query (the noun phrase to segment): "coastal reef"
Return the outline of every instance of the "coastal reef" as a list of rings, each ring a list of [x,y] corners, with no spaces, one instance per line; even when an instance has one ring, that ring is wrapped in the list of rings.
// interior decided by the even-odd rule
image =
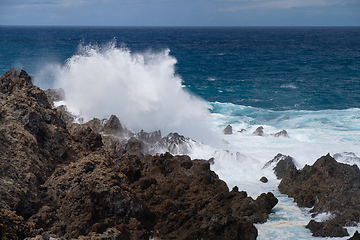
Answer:
[[[168,152],[160,155],[150,155],[152,144],[159,144],[170,150],[186,146],[183,136],[173,133],[161,139],[161,132],[147,133],[134,133],[121,124],[120,120],[114,115],[105,120],[94,119],[86,123],[74,123],[74,117],[67,113],[65,107],[55,108],[52,100],[61,98],[64,93],[56,90],[57,98],[51,95],[54,91],[45,92],[33,85],[31,77],[24,71],[12,69],[1,76],[0,83],[0,239],[168,239],[256,239],[258,233],[253,223],[262,223],[266,221],[272,209],[278,201],[272,193],[263,193],[255,199],[248,197],[246,193],[235,186],[230,192],[227,186],[210,168],[210,162],[203,160],[192,160],[186,155],[173,155]]]

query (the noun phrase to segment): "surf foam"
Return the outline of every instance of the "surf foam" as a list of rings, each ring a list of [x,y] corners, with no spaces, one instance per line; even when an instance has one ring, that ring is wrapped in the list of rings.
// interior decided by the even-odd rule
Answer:
[[[210,115],[208,109],[210,104],[190,93],[182,86],[182,78],[175,74],[176,59],[170,55],[169,49],[158,52],[133,53],[125,47],[117,48],[114,41],[107,46],[101,47],[95,45],[79,46],[79,53],[68,59],[65,66],[57,73],[56,86],[64,89],[66,93],[66,104],[75,114],[80,115],[87,121],[95,117],[100,118],[106,118],[113,114],[117,115],[124,124],[135,131],[145,130],[149,132],[161,129],[163,133],[176,132],[201,141],[209,142],[209,139],[213,139],[211,132],[207,126],[207,120]]]

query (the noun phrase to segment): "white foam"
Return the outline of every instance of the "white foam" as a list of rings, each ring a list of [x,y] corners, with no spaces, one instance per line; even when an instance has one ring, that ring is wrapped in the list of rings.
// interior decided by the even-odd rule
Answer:
[[[174,67],[176,63],[176,59],[170,55],[168,49],[158,52],[132,53],[129,49],[116,47],[114,42],[103,48],[90,45],[80,47],[79,53],[68,59],[67,64],[57,74],[56,86],[64,89],[66,93],[66,103],[69,108],[83,117],[86,122],[94,117],[105,118],[113,114],[117,115],[124,124],[135,131],[145,130],[149,132],[161,129],[163,133],[178,132],[186,136],[210,143],[213,138],[207,127],[207,120],[210,115],[208,110],[209,104],[189,93],[182,85],[182,79],[175,72]]]

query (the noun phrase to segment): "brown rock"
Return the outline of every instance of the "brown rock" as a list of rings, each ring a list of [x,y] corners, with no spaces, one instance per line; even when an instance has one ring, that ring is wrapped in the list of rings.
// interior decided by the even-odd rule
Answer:
[[[233,134],[233,130],[231,125],[227,125],[223,131],[224,134],[229,135]]]
[[[163,239],[256,239],[257,231],[253,224],[266,221],[271,210],[278,200],[270,193],[262,194],[255,200],[236,187],[230,192],[226,185],[210,168],[210,164],[203,160],[192,160],[187,156],[173,156],[169,153],[153,156],[142,154],[143,141],[133,138],[123,143],[115,141],[116,137],[100,135],[102,131],[112,135],[123,133],[125,128],[114,115],[107,121],[95,119],[85,124],[77,124],[68,122],[61,111],[52,108],[45,93],[40,89],[32,85],[32,80],[25,72],[12,69],[0,78],[0,170],[0,229],[1,239],[51,238],[108,239],[147,239],[151,237]],[[186,137],[173,135],[167,137],[174,147],[179,143],[186,145]]]
[[[334,222],[340,226],[355,226],[360,220],[360,171],[356,165],[351,166],[346,164],[339,163],[329,155],[320,158],[311,166],[306,165],[301,171],[294,168],[289,168],[279,185],[280,192],[294,198],[294,201],[301,207],[306,207],[313,208],[309,211],[316,215],[317,213],[328,212],[334,215],[332,219],[322,223],[320,233],[328,236],[332,236],[337,234],[333,225]],[[320,224],[311,223],[316,226]]]

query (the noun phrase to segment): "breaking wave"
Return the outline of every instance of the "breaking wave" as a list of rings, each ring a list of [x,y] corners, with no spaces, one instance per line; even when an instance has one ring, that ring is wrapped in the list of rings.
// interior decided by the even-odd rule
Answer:
[[[105,118],[115,113],[125,125],[136,131],[154,131],[160,129],[165,133],[177,131],[189,137],[202,141],[208,140],[211,133],[206,122],[209,116],[209,103],[189,93],[182,85],[182,79],[175,72],[176,59],[170,55],[169,49],[158,52],[133,53],[125,47],[117,48],[114,41],[103,47],[95,45],[80,46],[77,54],[68,59],[65,66],[59,70],[56,80],[56,87],[64,88],[66,95],[66,105],[72,112],[83,117],[86,122],[94,117]]]

